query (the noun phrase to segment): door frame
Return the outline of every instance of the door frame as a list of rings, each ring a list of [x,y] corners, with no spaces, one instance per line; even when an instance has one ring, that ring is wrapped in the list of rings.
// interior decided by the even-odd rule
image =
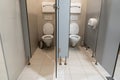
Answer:
[[[55,76],[57,79],[57,70],[58,72],[57,67],[58,63],[59,51],[59,0],[55,0],[55,7],[54,5],[55,11],[55,27],[56,25],[55,30],[55,48],[56,46],[55,51]]]
[[[117,64],[119,56],[120,47],[120,43],[119,42],[118,51],[116,57],[116,59],[114,68],[112,76],[112,78],[114,78],[116,69]]]
[[[24,46],[26,58],[26,62],[29,66],[30,65],[30,61],[29,63],[31,56],[32,58],[31,47],[30,39],[29,28],[29,22],[28,15],[27,4],[27,0],[19,0],[20,2],[21,18],[21,21],[23,34]]]

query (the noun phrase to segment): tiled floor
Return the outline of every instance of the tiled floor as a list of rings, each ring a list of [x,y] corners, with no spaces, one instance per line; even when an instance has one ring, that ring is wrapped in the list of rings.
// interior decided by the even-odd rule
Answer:
[[[68,63],[67,66],[63,65],[62,66],[58,65],[58,79],[56,80],[106,80],[105,78],[98,69],[93,63],[95,63],[95,60],[91,58],[91,54],[90,53],[92,52],[88,51],[84,51],[86,50],[83,48],[70,48],[69,54],[70,56],[67,62]],[[105,71],[104,74],[106,74]]]
[[[120,80],[120,51],[119,54],[116,67],[115,74],[114,76],[115,80]]]
[[[55,67],[54,61],[55,57],[54,56],[54,51],[53,49],[43,50],[42,50],[38,48],[34,54],[31,60],[31,65],[26,67],[20,76],[18,80],[102,80],[106,80],[99,70],[99,67],[94,65],[94,61],[96,61],[90,57],[91,55],[91,51],[87,51],[83,48],[79,47],[80,48],[70,48],[69,54],[70,56],[68,60],[67,61],[67,65],[61,65],[61,67],[58,63],[58,67],[57,72],[58,76],[57,79],[54,78],[56,77],[53,77],[55,73],[53,72],[55,72],[54,67],[55,69],[54,65]],[[104,71],[105,70],[101,71],[104,72]]]
[[[20,76],[18,80],[53,80],[53,75],[55,70],[54,69],[54,58],[55,60],[54,53],[54,49],[53,48],[49,49],[39,49],[39,47],[33,55],[30,61],[31,63],[31,65],[26,67]]]

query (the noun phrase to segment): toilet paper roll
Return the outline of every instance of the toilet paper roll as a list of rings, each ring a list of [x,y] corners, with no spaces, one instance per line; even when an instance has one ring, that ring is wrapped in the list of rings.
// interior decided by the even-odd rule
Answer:
[[[98,21],[96,18],[90,18],[88,22],[88,26],[92,27],[92,29],[96,29]]]

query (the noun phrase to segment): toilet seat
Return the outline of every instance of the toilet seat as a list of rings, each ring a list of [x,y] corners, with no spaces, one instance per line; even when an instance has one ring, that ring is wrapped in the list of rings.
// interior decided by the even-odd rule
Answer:
[[[80,40],[81,37],[77,35],[70,35],[70,38],[76,40]]]
[[[70,42],[72,47],[75,47],[78,43],[80,41],[81,37],[77,35],[70,35]]]
[[[53,35],[46,35],[42,36],[42,39],[52,39],[53,37]]]

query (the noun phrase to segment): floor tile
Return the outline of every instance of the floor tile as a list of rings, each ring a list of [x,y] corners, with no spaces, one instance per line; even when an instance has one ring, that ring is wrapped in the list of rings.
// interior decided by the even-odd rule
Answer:
[[[100,71],[99,73],[99,68],[94,64],[92,63],[94,62],[91,56],[92,52],[91,50],[87,50],[86,52],[85,48],[79,47],[75,48],[70,48],[69,51],[69,58],[67,60],[67,65],[59,65],[59,61],[57,67],[58,67],[57,70],[57,79],[54,77],[55,73],[55,64],[54,62],[55,58],[55,54],[54,49],[43,49],[43,50],[38,48],[34,54],[33,55],[33,56],[30,61],[31,63],[31,65],[26,67],[26,68],[23,72],[18,80],[105,80],[103,76],[103,74],[102,76]]]

